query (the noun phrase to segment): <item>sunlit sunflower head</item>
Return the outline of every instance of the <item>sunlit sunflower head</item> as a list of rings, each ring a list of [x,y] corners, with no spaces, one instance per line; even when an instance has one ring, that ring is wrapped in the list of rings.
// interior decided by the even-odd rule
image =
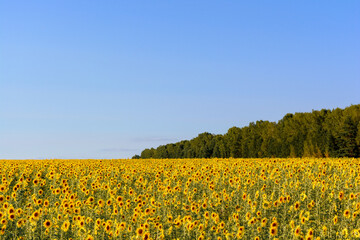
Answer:
[[[350,193],[349,199],[352,200],[356,198],[356,195],[354,193]]]
[[[269,209],[271,207],[271,203],[268,201],[264,200],[262,205],[263,209]]]
[[[3,204],[3,209],[6,210],[8,209],[10,205],[8,204],[10,203],[6,202]]]
[[[271,223],[271,228],[278,228],[279,225],[277,221]]]
[[[271,236],[276,236],[278,232],[278,229],[276,228],[272,228],[274,227],[270,228],[269,232]]]
[[[10,214],[14,214],[15,213],[15,209],[11,206],[7,208],[7,212],[10,216]]]
[[[45,228],[50,228],[52,226],[52,222],[49,220],[45,220],[43,224]]]
[[[247,221],[251,218],[251,213],[249,212],[247,212],[245,216]]]
[[[261,226],[264,227],[266,226],[268,219],[267,218],[263,218],[261,221]]]
[[[298,202],[295,202],[294,206],[294,210],[299,210],[300,206],[300,202],[296,201]]]
[[[343,200],[344,198],[344,192],[342,191],[340,191],[338,196],[339,200]]]
[[[9,214],[8,217],[9,220],[12,221],[15,219],[15,214],[13,213],[11,214]]]
[[[32,215],[32,216],[34,220],[39,220],[40,214],[40,212],[39,211],[35,211]]]
[[[297,226],[294,231],[294,235],[298,237],[299,237],[301,233],[301,229],[300,226]]]
[[[94,237],[92,235],[88,235],[85,239],[86,240],[94,240]]]
[[[305,240],[312,240],[313,239],[313,235],[306,235]]]
[[[70,222],[67,220],[65,221],[64,221],[61,227],[61,230],[65,232],[67,232],[70,226]]]
[[[50,203],[49,202],[47,199],[43,201],[45,202],[43,203],[44,207],[48,207]]]
[[[137,228],[136,231],[136,235],[138,236],[142,236],[144,233],[144,229],[140,227],[141,228]]]
[[[346,209],[343,214],[345,218],[350,218],[350,214],[351,216],[350,211],[349,209],[348,209]]]
[[[21,220],[18,220],[16,224],[17,228],[21,228],[23,225],[23,219],[19,219]]]
[[[147,231],[145,234],[144,232],[143,239],[143,240],[147,240],[150,239],[150,235]]]

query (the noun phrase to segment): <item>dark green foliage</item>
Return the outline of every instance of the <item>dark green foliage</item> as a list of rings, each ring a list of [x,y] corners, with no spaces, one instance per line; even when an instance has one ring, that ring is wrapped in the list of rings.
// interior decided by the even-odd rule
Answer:
[[[358,146],[356,141],[358,130],[357,125],[358,127],[358,123],[353,120],[350,116],[346,116],[346,117],[340,129],[338,141],[339,150],[338,148],[339,156],[344,157],[344,156],[355,157],[359,156],[359,146]]]
[[[145,149],[141,154],[141,158],[226,158],[230,157],[237,158],[292,157],[360,157],[360,105],[353,105],[344,109],[339,109],[315,111],[314,110],[310,113],[304,113],[286,114],[282,119],[277,122],[261,121],[253,122],[244,128],[231,127],[225,135],[216,135],[205,132],[192,139],[170,144],[160,146],[157,148]]]

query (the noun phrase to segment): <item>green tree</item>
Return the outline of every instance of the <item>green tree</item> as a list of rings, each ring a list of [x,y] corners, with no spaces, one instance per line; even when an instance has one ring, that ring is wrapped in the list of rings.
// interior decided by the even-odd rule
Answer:
[[[339,144],[339,155],[343,157],[358,157],[359,155],[359,147],[357,143],[358,124],[354,122],[350,116],[346,116],[346,117],[342,125],[341,131],[340,131],[338,140]]]
[[[145,149],[141,154],[141,158],[202,158],[219,157],[223,158],[232,157],[237,158],[242,157],[246,158],[263,157],[324,157],[359,157],[360,153],[360,104],[341,109],[337,108],[332,110],[328,110],[324,109],[307,113],[286,114],[282,119],[277,122],[261,121],[252,122],[247,126],[242,128],[234,127],[230,128],[225,135],[215,135],[207,132],[200,134],[195,138],[175,143],[160,146],[157,148]]]

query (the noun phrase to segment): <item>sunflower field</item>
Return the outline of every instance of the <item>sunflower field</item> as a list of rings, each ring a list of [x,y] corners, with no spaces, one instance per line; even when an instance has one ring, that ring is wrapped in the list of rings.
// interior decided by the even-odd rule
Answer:
[[[267,159],[166,159],[128,160],[0,160],[0,239],[168,239],[360,239],[360,163],[358,159],[336,159],[296,158],[280,159],[271,158]]]

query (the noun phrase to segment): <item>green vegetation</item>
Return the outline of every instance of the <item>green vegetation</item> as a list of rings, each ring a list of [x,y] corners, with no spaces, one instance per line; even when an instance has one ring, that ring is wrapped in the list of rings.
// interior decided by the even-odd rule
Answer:
[[[251,122],[248,126],[242,128],[234,127],[230,128],[226,134],[222,135],[216,135],[205,132],[200,134],[195,138],[190,140],[186,140],[171,144],[163,145],[157,148],[146,149],[142,151],[141,156],[135,155],[134,158],[225,158],[253,158],[276,157],[360,157],[360,104],[341,109],[337,109],[329,110],[323,109],[319,112],[314,110],[310,113],[304,113],[286,114],[279,122],[259,121],[255,123]]]

